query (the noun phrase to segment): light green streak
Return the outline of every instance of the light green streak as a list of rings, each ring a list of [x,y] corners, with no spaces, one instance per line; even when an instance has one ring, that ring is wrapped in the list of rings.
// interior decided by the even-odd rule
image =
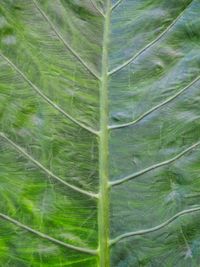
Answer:
[[[104,29],[103,43],[102,66],[102,74],[100,88],[100,123],[99,146],[99,165],[100,187],[98,209],[99,243],[99,267],[110,267],[109,238],[110,234],[109,213],[109,179],[108,156],[109,151],[108,142],[109,133],[108,126],[108,65],[108,47],[109,43],[110,21],[110,12],[111,14],[110,5],[110,0],[107,0]]]

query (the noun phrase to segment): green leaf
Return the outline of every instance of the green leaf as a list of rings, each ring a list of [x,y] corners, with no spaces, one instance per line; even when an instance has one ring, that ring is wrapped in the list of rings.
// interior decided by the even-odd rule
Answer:
[[[55,0],[0,0],[0,125],[0,267],[54,267],[61,266],[84,267],[200,267],[200,178],[199,172],[200,150],[200,101],[200,0]]]

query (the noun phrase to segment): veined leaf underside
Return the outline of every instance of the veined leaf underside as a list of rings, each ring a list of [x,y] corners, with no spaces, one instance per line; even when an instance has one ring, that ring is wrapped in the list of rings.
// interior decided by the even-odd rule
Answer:
[[[44,174],[46,178],[50,177],[58,183],[55,187],[55,199],[59,198],[57,194],[63,194],[62,190],[67,189],[60,201],[70,208],[66,216],[62,217],[69,220],[68,230],[65,229],[65,223],[56,218],[58,211],[63,213],[63,208],[57,207],[56,204],[46,204],[48,212],[45,216],[45,208],[41,216],[36,208],[32,212],[34,200],[29,200],[24,188],[18,189],[20,197],[14,196],[14,200],[21,201],[23,212],[15,211],[15,206],[5,197],[5,202],[10,210],[8,214],[0,210],[0,216],[3,221],[29,233],[40,239],[73,252],[77,255],[77,266],[99,266],[103,267],[118,266],[123,259],[112,255],[121,249],[121,256],[124,252],[124,266],[147,266],[152,261],[151,256],[147,256],[145,264],[145,257],[141,256],[143,252],[136,259],[134,253],[130,255],[130,246],[135,238],[142,242],[149,242],[149,247],[154,246],[151,234],[156,233],[166,233],[171,226],[178,224],[180,219],[190,218],[200,211],[200,207],[195,200],[199,198],[199,193],[188,192],[189,189],[194,190],[193,185],[198,186],[198,175],[196,167],[198,159],[199,136],[195,132],[199,131],[197,119],[200,115],[197,108],[195,98],[200,99],[197,91],[200,78],[198,64],[198,59],[194,59],[190,54],[190,50],[183,45],[181,47],[175,37],[171,45],[172,34],[177,31],[177,36],[182,31],[195,36],[191,30],[192,26],[187,22],[187,13],[191,10],[200,8],[197,1],[178,1],[177,6],[169,2],[167,7],[166,1],[137,1],[123,0],[113,1],[109,0],[101,1],[88,0],[84,3],[59,1],[51,4],[47,1],[29,0],[27,5],[21,0],[11,13],[9,23],[12,24],[12,16],[21,9],[20,4],[29,11],[23,18],[31,16],[30,11],[32,6],[36,10],[42,26],[46,25],[53,33],[56,48],[60,58],[60,51],[66,51],[67,59],[74,67],[73,74],[67,71],[66,86],[56,89],[57,94],[68,87],[69,92],[75,90],[80,100],[85,99],[84,94],[79,87],[84,87],[98,85],[99,89],[99,127],[93,128],[90,124],[93,118],[91,111],[96,112],[94,99],[96,95],[92,96],[87,102],[83,102],[85,106],[84,112],[87,116],[86,123],[79,119],[78,113],[72,113],[68,106],[66,110],[61,99],[57,103],[54,94],[50,97],[48,83],[38,82],[34,74],[22,68],[21,61],[13,57],[4,46],[12,42],[12,37],[7,38],[1,46],[0,53],[2,60],[0,67],[5,68],[9,75],[17,76],[16,87],[22,96],[20,89],[21,84],[28,87],[24,91],[33,93],[39,104],[43,102],[47,108],[46,112],[40,107],[38,113],[47,112],[46,120],[51,120],[54,116],[51,110],[56,111],[58,118],[57,124],[58,130],[53,130],[52,139],[57,141],[50,146],[49,136],[45,137],[44,133],[48,134],[45,123],[40,121],[37,123],[42,130],[44,141],[42,145],[38,141],[34,135],[38,130],[31,129],[34,133],[30,140],[43,151],[47,149],[48,153],[38,155],[37,149],[27,150],[27,142],[22,145],[26,137],[26,126],[17,138],[19,126],[13,124],[11,129],[5,127],[4,118],[0,135],[6,162],[10,154],[15,155],[15,160],[19,160],[19,168],[12,161],[11,170],[17,168],[15,172],[25,176],[27,171],[31,173],[33,165]],[[121,87],[122,97],[130,95],[130,102],[124,106],[125,110],[123,116],[133,108],[132,96],[130,92],[136,90],[135,99],[141,103],[139,112],[133,120],[125,118],[123,123],[108,123],[113,120],[109,108],[115,100],[110,101],[111,96],[110,90]],[[157,99],[155,93],[149,101],[150,105],[145,108],[145,93],[148,93],[148,83],[152,85],[155,79],[161,83],[176,64],[184,64],[192,71],[187,77],[187,68],[183,74],[183,78],[178,89],[170,91],[170,84],[166,78],[165,84],[167,88],[165,92],[157,90],[157,94],[163,96]],[[118,49],[117,42],[112,40],[116,34],[118,39],[120,34],[134,38],[125,29],[126,20],[123,16],[126,10],[128,20],[133,19],[135,26],[134,30],[139,43],[132,50],[128,41],[122,48],[128,50],[117,52],[127,57],[120,63],[113,61]],[[101,53],[99,54],[98,42],[93,45],[101,59],[100,70],[93,68],[95,59],[90,55],[94,52],[90,49],[91,41],[85,44],[87,35],[91,35],[86,29],[94,21],[100,30],[101,20],[103,27],[101,45]],[[80,178],[75,170],[80,168],[83,173],[82,179],[96,171],[88,162],[92,161],[95,157],[98,153],[99,187],[97,193],[93,190],[84,189],[84,182],[80,188],[76,183]],[[144,24],[144,34],[138,35],[142,9],[146,10],[143,14],[151,14],[152,10],[161,22],[159,11],[170,18],[163,25],[162,30],[157,31],[155,25]],[[151,51],[160,45],[159,52],[165,45],[168,50],[179,49],[186,53],[190,60],[181,61],[180,58],[169,54],[169,59],[164,60],[161,55]],[[158,210],[157,218],[161,215],[161,222],[156,224],[150,215],[149,223],[142,219],[145,208],[141,204],[145,196],[149,201],[150,205]],[[151,188],[156,181],[160,185],[162,193],[159,197],[158,204],[163,200],[163,207],[158,207],[150,193],[146,192],[146,196],[141,194],[146,190],[147,183]],[[145,60],[159,61],[163,71],[157,70],[157,79],[152,75],[149,79],[148,74],[149,69],[144,67]],[[138,140],[142,147],[143,135],[147,137],[146,151],[132,151],[133,158],[132,163],[124,161],[130,158],[132,145],[137,147]],[[143,76],[147,81],[141,89],[141,96],[139,88],[141,79],[140,75],[136,73],[140,79],[135,81],[139,84],[134,84],[135,73],[131,70],[130,65],[140,70]],[[59,169],[63,163],[61,154],[69,153],[68,161],[75,169],[68,169],[63,172]],[[168,180],[184,189],[180,194],[176,188],[171,196],[164,197],[167,191],[173,190],[173,188],[169,190]],[[187,240],[181,225],[181,234],[186,246],[190,249],[189,243],[194,239],[199,240],[198,233],[191,233],[191,240]],[[43,190],[48,182],[43,179],[40,190],[34,183],[31,188],[36,188],[38,205]],[[53,73],[49,74],[60,79],[63,73],[59,65],[54,68],[52,62],[50,68]],[[95,206],[97,210],[97,221],[90,224],[92,215],[85,211],[91,208],[87,205]],[[87,139],[88,153],[88,160],[86,156],[87,152],[82,144],[75,141],[76,133],[78,137]],[[80,36],[80,45],[75,38],[80,32],[76,24],[85,27],[86,33]],[[69,132],[62,139],[63,143],[59,144],[59,139],[62,127],[68,127]],[[172,121],[177,119],[177,131],[170,124],[169,117],[173,111],[175,115]],[[3,90],[7,85],[6,81],[7,77],[4,72],[0,79]],[[23,112],[22,124],[25,125],[27,114],[36,112],[31,110]],[[154,178],[153,170],[157,171],[155,175],[161,176],[166,167],[166,177]],[[182,166],[188,157],[185,174],[178,165]],[[16,32],[21,28],[25,32],[31,24],[24,28],[19,22]],[[70,256],[69,267],[75,265],[74,256]],[[198,40],[189,35],[190,46]],[[121,214],[116,213],[117,207],[112,209],[112,205],[116,206],[120,204]],[[140,194],[135,204],[131,196],[135,194]],[[75,96],[71,101],[74,106],[79,107]],[[165,153],[164,160],[158,160],[160,152]],[[3,0],[2,11],[10,6]],[[60,227],[61,234],[56,227],[55,234],[52,230],[57,223]],[[127,251],[119,247],[122,241],[127,247]],[[98,152],[96,152],[97,148],[91,145],[92,141],[98,143]],[[65,266],[64,257],[63,255],[59,266]],[[13,113],[7,120],[9,125],[14,117]],[[29,163],[23,168],[21,158]],[[191,102],[194,107],[190,112],[187,108]],[[198,267],[199,256],[192,264]],[[45,76],[41,65],[41,82]],[[161,109],[164,115],[156,121]],[[143,129],[146,120],[149,124],[147,130]],[[0,16],[0,25],[7,25]],[[7,165],[3,171],[6,179],[10,181],[6,175]],[[158,136],[158,121],[162,125]],[[176,208],[171,212],[170,208],[171,202]],[[42,65],[39,59],[35,56],[34,61]],[[120,159],[125,166],[117,166]],[[6,263],[7,252],[2,251]],[[13,80],[9,86],[13,91],[14,85]],[[127,166],[128,175],[122,175]],[[97,223],[98,235],[93,229]],[[32,266],[36,266],[37,262],[32,259]],[[119,29],[113,26],[115,22],[119,24]],[[181,106],[181,100],[186,104],[186,108]],[[184,126],[183,116],[188,117]],[[124,231],[124,223],[127,223],[127,231]],[[2,239],[2,244],[6,247],[6,240]],[[37,36],[35,32],[31,32],[30,36]],[[183,199],[183,195],[194,196]],[[51,8],[57,6],[53,14]],[[127,139],[124,147],[120,145]],[[65,18],[64,14],[69,14],[69,18]],[[30,47],[24,42],[26,47],[32,51]],[[65,151],[65,145],[71,148]],[[128,78],[124,77],[122,73],[126,73]],[[73,217],[75,209],[77,218]],[[82,51],[81,46],[88,48]],[[2,95],[6,98],[5,89]],[[144,38],[144,46],[140,40]],[[91,258],[83,258],[88,254]],[[46,59],[51,61],[49,54]],[[114,153],[119,150],[121,155]],[[117,198],[116,191],[121,195]],[[8,34],[5,29],[2,34]],[[155,128],[155,134],[150,130]],[[163,183],[166,183],[166,189],[164,189]],[[82,212],[79,219],[79,209]],[[44,260],[41,255],[41,265]],[[16,132],[16,137],[13,133],[14,128]],[[152,176],[155,180],[151,184]],[[51,199],[48,194],[48,203]],[[64,26],[62,20],[67,22]],[[166,208],[167,214],[162,210]],[[30,224],[26,223],[28,217]],[[74,36],[69,35],[74,31]],[[21,121],[17,116],[16,121]],[[91,183],[87,188],[92,188]],[[152,33],[148,36],[148,30]],[[190,62],[195,61],[194,66]],[[90,86],[90,80],[94,82]],[[80,201],[84,199],[84,205]],[[119,216],[119,222],[115,222]],[[139,230],[133,230],[139,226]],[[59,22],[62,27],[58,28]],[[46,191],[50,190],[47,185]],[[145,132],[141,134],[140,129]],[[113,170],[109,171],[112,165]],[[128,212],[133,211],[129,216]],[[128,10],[129,6],[133,10]],[[57,60],[52,57],[52,61]],[[140,59],[142,63],[137,63]],[[192,115],[194,119],[190,121]],[[170,142],[164,140],[168,138]],[[184,149],[179,148],[184,145]],[[66,177],[70,177],[69,182]],[[133,212],[136,211],[135,218]],[[33,222],[29,219],[33,217]],[[92,237],[96,234],[96,239]],[[111,175],[115,178],[110,179]],[[23,213],[26,209],[27,214]],[[41,48],[43,43],[41,39]],[[188,176],[191,171],[191,177]],[[130,218],[134,220],[129,222]],[[123,216],[124,220],[120,221]],[[66,29],[66,37],[64,34]],[[127,195],[123,188],[127,191]],[[70,191],[72,195],[68,195]],[[87,108],[86,103],[89,103]],[[50,264],[46,259],[47,264]]]

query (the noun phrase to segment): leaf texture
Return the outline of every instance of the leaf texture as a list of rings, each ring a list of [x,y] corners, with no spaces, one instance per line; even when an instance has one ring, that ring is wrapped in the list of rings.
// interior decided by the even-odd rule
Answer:
[[[200,230],[199,226],[200,204],[199,162],[200,158],[200,110],[199,106],[200,94],[200,0],[194,0],[54,0],[0,0],[0,7],[0,155],[0,266],[5,267],[51,266],[94,267],[200,267]]]

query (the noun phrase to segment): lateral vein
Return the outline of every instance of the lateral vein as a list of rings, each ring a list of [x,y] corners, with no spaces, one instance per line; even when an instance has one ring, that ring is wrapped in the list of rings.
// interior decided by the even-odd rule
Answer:
[[[197,77],[190,83],[185,87],[175,94],[159,104],[155,106],[150,109],[133,121],[126,123],[122,124],[114,125],[109,126],[109,129],[117,129],[122,128],[133,125],[137,123],[155,111],[160,108],[169,103],[178,97],[183,93],[193,86],[196,82],[200,80],[200,75]]]
[[[37,1],[36,0],[32,0],[32,1],[38,10],[51,27],[59,39],[64,45],[79,61],[95,78],[99,80],[100,79],[97,73],[93,70],[92,69],[80,56],[67,42],[62,36],[59,32],[55,26],[51,21],[47,15],[42,9],[39,5]]]
[[[187,251],[190,251],[191,252],[190,246],[187,239],[185,233],[184,235],[184,231],[181,222],[180,224],[180,233],[184,241]],[[173,192],[175,190],[173,181],[170,177],[170,187]],[[173,197],[172,202],[174,202],[175,206],[178,206],[179,204],[176,198],[174,198]]]
[[[184,215],[198,211],[200,211],[200,206],[198,206],[198,207],[185,210],[182,211],[176,214],[172,217],[166,221],[159,225],[148,229],[136,231],[123,234],[115,238],[110,241],[110,246],[114,245],[115,244],[123,239],[134,236],[147,234],[153,232],[154,232],[163,228],[171,223],[175,220]]]
[[[191,1],[189,5],[187,5],[184,9],[172,22],[162,33],[151,42],[148,44],[138,52],[132,57],[126,61],[122,64],[115,68],[109,72],[109,75],[113,75],[115,73],[119,71],[128,65],[132,62],[142,54],[149,48],[151,47],[159,41],[164,35],[170,31],[170,30],[182,16],[187,8],[191,5],[192,1]]]
[[[186,149],[174,157],[170,159],[151,166],[140,171],[129,175],[123,178],[116,181],[114,181],[110,182],[110,186],[115,186],[123,183],[136,178],[155,169],[156,169],[169,164],[173,162],[174,162],[182,157],[187,153],[194,149],[195,148],[200,145],[200,141],[199,141]]]
[[[80,122],[74,118],[66,112],[55,103],[51,100],[44,94],[42,92],[36,85],[32,83],[26,75],[9,59],[4,55],[1,52],[0,55],[9,65],[15,69],[15,71],[19,73],[23,78],[34,90],[36,92],[49,104],[54,108],[61,113],[70,120],[82,128],[83,128],[93,134],[98,135],[98,131],[96,131],[90,127]]]
[[[92,249],[75,246],[64,242],[56,239],[48,235],[38,231],[26,225],[25,225],[18,221],[2,213],[0,213],[0,217],[5,220],[13,224],[30,232],[42,238],[52,242],[70,249],[85,253],[95,255],[97,254],[96,250],[92,250]]]
[[[90,0],[90,1],[93,6],[98,12],[98,13],[104,17],[105,17],[105,14],[103,12],[96,4],[93,0]]]
[[[94,193],[83,190],[65,181],[53,173],[45,167],[39,162],[30,155],[22,148],[19,146],[3,133],[1,131],[0,133],[0,137],[1,137],[5,140],[13,147],[19,152],[26,158],[32,162],[38,167],[42,170],[48,175],[66,186],[78,192],[93,198],[98,198],[98,195]]]
[[[116,7],[117,9],[117,6],[121,4],[124,0],[119,0],[111,7],[111,11],[113,11]]]

